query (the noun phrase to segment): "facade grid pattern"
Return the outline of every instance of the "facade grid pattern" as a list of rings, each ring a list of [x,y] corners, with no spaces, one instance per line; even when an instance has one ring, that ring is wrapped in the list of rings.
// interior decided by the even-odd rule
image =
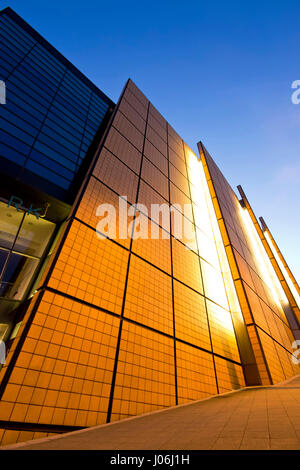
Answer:
[[[8,402],[5,390],[0,403],[8,406],[2,419],[28,421],[57,426],[89,426],[208,396],[218,392],[218,380],[224,388],[244,386],[241,363],[232,324],[229,329],[230,313],[212,297],[209,303],[222,311],[227,320],[210,324],[201,271],[201,252],[189,250],[182,241],[174,238],[170,231],[158,227],[168,238],[157,240],[124,240],[119,237],[112,239],[104,233],[97,233],[96,206],[102,202],[115,204],[119,196],[128,196],[128,204],[145,200],[150,205],[153,195],[168,205],[190,201],[188,175],[183,142],[130,80],[120,100],[95,163],[91,168],[87,183],[67,224],[55,255],[43,279],[36,300],[32,302],[32,317],[28,314],[11,350],[8,362],[17,359],[10,377],[5,366],[1,372],[2,379],[7,373],[6,391],[10,386],[27,387],[26,404],[21,401],[25,395],[17,395],[14,403]],[[128,222],[134,233],[152,219],[138,210]],[[20,353],[16,353],[18,341],[22,342],[22,332],[28,319],[28,332]],[[170,171],[169,152],[178,168]],[[224,361],[217,369],[213,364],[216,356]],[[189,217],[196,233],[192,211]],[[37,388],[41,398],[36,404]],[[28,384],[27,376],[34,377]]]
[[[292,344],[299,330],[298,287],[271,235],[265,236],[242,189],[238,198],[201,142],[198,146],[200,159],[131,80],[127,82],[116,105],[36,32],[10,9],[0,11],[0,79],[6,81],[7,105],[0,108],[0,163],[7,180],[1,193],[0,218],[4,223],[0,241],[1,335],[9,340],[6,362],[0,370],[0,444],[8,444],[110,422],[207,397],[249,385],[267,385],[285,380],[300,371],[292,360]],[[51,215],[38,221],[13,207],[8,208],[9,181],[19,181],[23,198],[32,187],[35,203],[47,196],[53,205]],[[5,331],[8,311],[3,314],[3,304],[14,300],[9,326]],[[10,272],[10,266],[18,261],[20,269]]]

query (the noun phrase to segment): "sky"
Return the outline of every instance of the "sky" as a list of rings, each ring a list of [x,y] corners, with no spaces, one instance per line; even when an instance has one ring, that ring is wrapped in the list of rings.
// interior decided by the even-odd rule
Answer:
[[[299,79],[300,1],[201,1],[144,1],[58,0],[0,0],[0,7],[10,6],[30,24],[116,103],[127,78],[131,78],[195,152],[197,141],[202,141],[234,189],[241,184],[257,216],[263,216],[295,276],[300,281],[299,233],[300,229],[299,206],[300,168],[300,104],[292,104],[292,82]]]

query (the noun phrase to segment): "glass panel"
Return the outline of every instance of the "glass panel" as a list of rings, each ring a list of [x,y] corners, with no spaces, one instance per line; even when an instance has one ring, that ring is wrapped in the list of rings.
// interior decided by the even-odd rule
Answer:
[[[8,328],[8,325],[4,323],[0,323],[0,341],[2,341],[5,336],[6,332]],[[1,360],[1,355],[0,358]]]
[[[7,248],[12,248],[13,244],[23,216],[23,212],[19,211],[14,207],[8,207],[6,203],[0,202],[0,218],[1,222],[0,229],[0,246]]]
[[[1,278],[2,271],[4,266],[9,252],[6,250],[4,250],[0,249],[0,276]]]
[[[212,300],[226,309],[229,309],[223,278],[221,272],[213,267],[208,263],[201,259],[201,264],[205,294],[208,298]]]
[[[17,300],[21,300],[23,296],[28,285],[31,280],[35,270],[38,264],[39,260],[32,259],[15,253],[11,253],[4,272],[0,285],[0,296]]]
[[[55,228],[55,224],[51,222],[41,218],[37,219],[35,215],[27,214],[24,219],[22,226],[15,244],[14,249],[15,251],[19,251],[32,256],[41,257],[44,251]]]

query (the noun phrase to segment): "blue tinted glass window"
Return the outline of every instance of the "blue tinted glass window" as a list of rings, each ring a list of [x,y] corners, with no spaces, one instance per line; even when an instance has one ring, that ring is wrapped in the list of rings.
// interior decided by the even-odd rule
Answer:
[[[69,86],[73,86],[83,97],[89,98],[90,94],[90,91],[88,87],[80,80],[73,74],[70,72],[68,70],[64,79],[69,85]]]
[[[49,72],[49,68],[47,71],[46,67],[41,66],[41,63],[39,64],[29,56],[24,57],[24,64],[28,66],[34,71],[41,75],[46,83],[48,82],[50,87],[54,86],[56,88],[58,87],[60,80]]]
[[[14,21],[6,15],[3,15],[3,20],[1,19],[3,25],[10,31],[17,36],[22,38],[23,41],[29,44],[33,44],[35,42],[31,36],[20,26]]]
[[[2,38],[6,43],[8,47],[13,48],[15,45],[16,51],[16,53],[19,52],[27,53],[33,46],[34,43],[33,43],[29,45],[25,43],[23,39],[18,37],[15,33],[11,33],[7,32],[7,28],[3,27],[5,28],[1,28],[1,34]]]
[[[73,166],[71,162],[76,161],[77,154],[75,154],[67,149],[68,148],[63,148],[60,144],[53,139],[48,137],[42,132],[39,135],[37,145],[39,141],[40,142],[46,145],[52,154],[51,149],[57,151],[61,156],[61,160],[65,159],[65,161],[71,160],[70,161],[70,168],[74,167]]]
[[[26,145],[25,143],[20,140],[16,138],[7,132],[4,132],[4,130],[0,129],[0,133],[1,141],[2,142],[6,145],[11,147],[15,150],[25,155],[27,155],[30,149],[30,145]],[[18,136],[18,132],[15,132],[15,133],[16,137]],[[1,125],[3,124],[1,121]],[[14,131],[18,130],[14,129]]]
[[[45,167],[32,160],[28,160],[26,163],[25,168],[29,169],[30,170],[34,173],[40,176],[41,176],[47,180],[52,182],[58,186],[59,186],[65,189],[68,189],[70,185],[70,182],[64,178]]]
[[[58,93],[61,97],[67,101],[72,105],[79,109],[80,112],[85,115],[87,114],[89,106],[89,104],[88,100],[84,101],[82,99],[79,94],[72,90],[67,90],[62,86],[60,86]]]
[[[101,112],[95,113],[94,110],[90,109],[89,112],[89,118],[95,122],[103,121],[102,120],[106,112]]]
[[[94,134],[97,130],[101,122],[100,120],[98,124],[97,124],[93,122],[92,122],[88,119],[86,123],[86,129],[90,132]]]
[[[78,130],[76,131],[82,132],[85,122],[85,120],[81,119],[77,119],[77,116],[73,113],[68,110],[60,103],[59,103],[57,99],[55,99],[51,108],[52,111],[56,113],[64,119],[66,119],[69,124],[73,127]]]
[[[49,62],[49,60],[43,56],[39,50],[38,51],[38,46],[35,46],[30,52],[30,56],[40,63],[50,71],[48,72],[61,79],[65,71],[65,68],[57,69],[53,63]]]
[[[0,155],[5,158],[14,162],[20,165],[21,166],[23,166],[26,160],[25,156],[21,154],[12,148],[8,146],[7,146],[2,142],[0,140]]]
[[[0,57],[0,76],[2,80],[6,80],[6,79],[11,71],[12,71],[14,67],[6,62],[4,59],[3,61]]]
[[[61,132],[58,132],[45,125],[44,125],[42,130],[46,135],[71,151],[77,155],[79,149],[80,143],[76,146],[76,145],[65,138],[61,135]]]
[[[96,92],[94,87],[71,67],[63,58],[44,43],[39,43],[39,38],[35,34],[31,35],[27,28],[23,30],[21,23],[17,24],[11,17],[4,15],[0,19],[0,79],[5,79],[7,88],[7,104],[0,108],[0,155],[64,189],[68,189],[102,120],[109,105]]]
[[[10,89],[8,90],[7,91],[7,100],[10,106],[12,102],[16,105],[26,113],[29,113],[34,117],[41,123],[44,118],[44,113],[40,112],[25,100],[26,96],[23,94],[21,99],[16,93],[11,91],[11,89]],[[30,120],[31,118],[28,117]]]
[[[50,158],[46,155],[44,153],[33,150],[30,156],[30,159],[36,161],[42,165],[48,168],[52,171],[63,176],[68,180],[72,180],[73,176],[73,172],[69,170],[64,166],[59,163],[59,161],[55,161],[54,159]]]
[[[45,125],[46,125],[53,129],[54,131],[63,136],[68,140],[70,140],[73,144],[80,145],[81,138],[81,134],[76,133],[76,131],[72,127],[67,124],[63,120],[59,119],[57,115],[53,115],[50,112],[45,121]]]
[[[44,60],[48,62],[51,67],[59,73],[64,73],[65,71],[65,66],[60,63],[55,57],[42,46],[39,44],[37,44],[35,49],[44,59]]]
[[[1,138],[0,145],[0,154],[1,156],[19,164],[19,165],[23,165],[26,159],[24,154],[21,153],[17,151],[16,147],[9,147],[11,146],[4,144],[4,139],[2,140]]]
[[[58,93],[55,98],[55,103],[57,104],[58,103],[66,109],[64,110],[68,110],[69,114],[78,122],[82,122],[84,124],[86,116],[85,116],[77,106],[73,106],[76,104],[74,103],[72,104],[68,101],[62,97],[60,93]]]
[[[26,121],[36,128],[38,129],[39,128],[41,124],[41,120],[35,118],[35,117],[28,113],[28,109],[27,110],[26,104],[21,104],[19,99],[19,103],[16,104],[14,95],[10,95],[9,98],[9,110],[17,116],[25,121]],[[31,111],[30,107],[29,111]]]
[[[62,163],[62,165],[69,169],[73,171],[75,171],[76,167],[74,162],[71,161],[66,158],[62,157],[62,155],[55,152],[55,151],[39,140],[37,141],[36,141],[33,148],[41,152],[52,160],[55,161]]]
[[[20,54],[20,55],[16,53],[16,48],[13,49],[13,50],[8,47],[3,46],[3,44],[1,41],[0,49],[1,57],[4,59],[9,63],[15,66],[21,61],[24,56],[24,54]],[[1,34],[0,36],[0,40],[2,41]]]
[[[1,130],[5,130],[6,133],[10,134],[11,137],[14,138],[13,136],[21,140],[29,146],[31,146],[34,140],[34,137],[29,135],[7,121],[0,117],[0,126]]]
[[[80,152],[80,155],[85,155],[88,149],[88,145],[87,145],[83,143],[82,144],[81,149],[83,152],[84,153]]]
[[[18,81],[19,85],[21,89],[23,88],[25,92],[27,92],[27,88],[34,91],[37,98],[37,99],[41,99],[44,101],[48,102],[48,107],[51,101],[51,96],[50,96],[43,92],[42,88],[32,81],[31,77],[27,75],[20,71],[18,67],[13,73],[10,77],[9,80],[13,81],[16,78]]]
[[[34,89],[24,86],[24,82],[21,82],[15,75],[7,80],[7,91],[12,90],[20,97],[29,104],[36,108],[42,113],[46,114],[47,110],[49,106],[49,103],[43,99],[40,95],[38,95]]]
[[[27,77],[27,79],[31,81],[32,85],[33,86],[37,85],[36,86],[43,90],[43,94],[45,93],[51,97],[51,99],[54,95],[57,87],[53,86],[50,81],[45,80],[43,76],[36,71],[35,71],[23,62],[23,64],[19,65],[18,70],[18,72],[22,74]]]
[[[57,124],[67,130],[69,133],[78,137],[81,135],[82,131],[82,127],[77,125],[75,122],[70,119],[63,113],[56,108],[56,107],[52,106],[51,109],[48,114],[48,118],[47,119],[49,118]]]
[[[20,128],[27,132],[31,135],[34,136],[36,135],[36,131],[37,129],[32,126],[22,119],[17,117],[17,116],[9,111],[6,106],[0,106],[0,117],[7,120],[7,121],[15,126]]]

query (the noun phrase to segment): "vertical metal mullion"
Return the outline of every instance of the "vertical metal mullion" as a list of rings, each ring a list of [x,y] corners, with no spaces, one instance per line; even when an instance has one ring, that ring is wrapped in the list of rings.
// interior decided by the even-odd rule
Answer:
[[[57,88],[49,104],[43,119],[40,124],[40,126],[32,143],[29,151],[26,157],[26,159],[22,167],[23,172],[26,164],[30,158],[33,149],[35,144],[37,141],[40,135],[46,120],[48,116],[49,112],[58,93],[61,85],[64,79],[67,72],[67,68],[66,68],[61,77],[57,85]]]
[[[7,265],[14,247],[19,234],[25,217],[26,213],[24,212],[21,222],[20,221],[19,227],[15,236],[15,238],[11,248],[7,250],[9,251],[9,253],[6,260],[1,272],[0,277],[0,285]]]
[[[124,317],[124,313],[126,296],[128,283],[129,270],[131,258],[132,251],[133,235],[135,227],[135,223],[136,209],[135,210],[134,217],[132,226],[132,230],[130,244],[127,267],[125,282],[120,322],[116,350],[112,379],[111,386],[108,409],[107,414],[107,418],[106,422],[109,423],[111,419],[112,410],[116,378],[117,370],[120,348],[121,339]],[[136,205],[138,201],[140,184],[144,153],[144,148],[145,144],[148,121],[149,110],[150,106],[150,102],[148,100],[147,114],[144,135],[143,145],[141,157],[141,162],[140,166],[138,182],[136,198]]]
[[[167,122],[167,147],[168,169],[168,182],[169,198],[170,230],[170,247],[171,267],[171,271],[172,293],[172,299],[173,321],[173,327],[174,349],[174,357],[175,379],[175,400],[177,406],[178,404],[178,390],[177,367],[177,362],[176,339],[176,332],[175,313],[174,290],[173,262],[172,238],[171,203],[170,180],[170,169],[169,148],[169,144],[168,140],[169,127]]]

